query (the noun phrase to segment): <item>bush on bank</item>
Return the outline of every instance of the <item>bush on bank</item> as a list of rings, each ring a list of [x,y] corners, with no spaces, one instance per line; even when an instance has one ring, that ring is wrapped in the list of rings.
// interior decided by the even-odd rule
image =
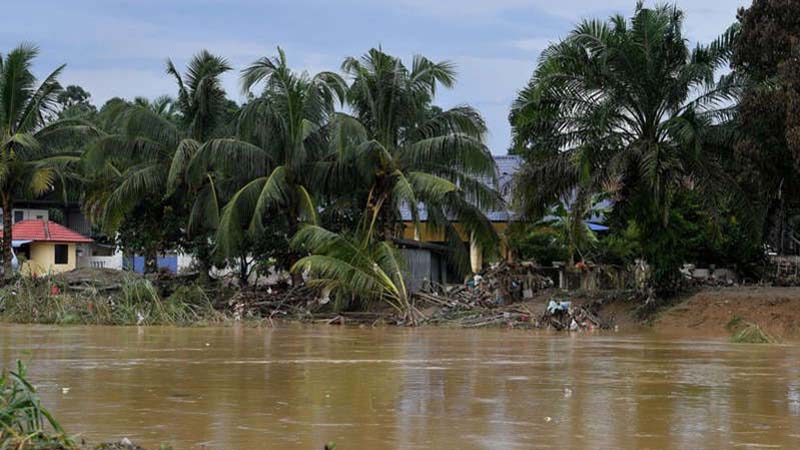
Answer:
[[[19,323],[109,325],[188,325],[224,321],[224,315],[215,310],[210,299],[199,286],[180,286],[167,297],[163,297],[150,280],[131,275],[123,277],[119,284],[109,288],[86,284],[79,287],[70,287],[56,276],[40,278],[20,278],[15,282],[0,288],[0,320]]]

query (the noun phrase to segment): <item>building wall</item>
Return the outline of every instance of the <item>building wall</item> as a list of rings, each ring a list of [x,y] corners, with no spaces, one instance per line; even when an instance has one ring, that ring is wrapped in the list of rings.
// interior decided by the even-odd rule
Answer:
[[[72,211],[67,214],[65,227],[66,226],[72,230],[77,232],[86,236],[92,236],[92,228],[90,223],[84,214],[80,211]]]
[[[21,212],[21,216],[20,220],[49,220],[49,213],[47,209],[40,209],[18,208],[14,208],[12,214],[12,222],[16,223],[19,220],[16,220]],[[3,212],[1,207],[0,210],[0,220],[2,220]]]
[[[30,260],[25,262],[21,270],[22,274],[28,276],[34,275],[39,276],[45,275],[51,273],[59,273],[69,271],[75,269],[77,261],[76,244],[72,243],[68,244],[68,264],[55,264],[55,245],[58,243],[46,242],[34,242],[30,244],[30,252],[31,256]]]
[[[415,227],[414,222],[404,222],[402,235],[403,239],[425,242],[438,243],[446,242],[445,234],[443,229],[430,226],[426,221],[419,224],[419,228]],[[459,224],[454,225],[463,242],[470,243],[470,258],[473,272],[479,272],[484,264],[483,254],[487,252],[485,252],[471,240],[469,234],[463,230]],[[504,259],[511,260],[513,257],[507,244],[505,234],[508,229],[508,222],[492,222],[493,227],[500,237],[499,256]]]

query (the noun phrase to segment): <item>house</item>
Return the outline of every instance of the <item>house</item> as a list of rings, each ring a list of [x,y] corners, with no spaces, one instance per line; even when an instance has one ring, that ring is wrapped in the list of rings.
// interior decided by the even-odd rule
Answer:
[[[428,281],[439,283],[450,283],[459,281],[454,275],[454,270],[446,264],[444,255],[448,244],[443,231],[428,225],[427,213],[423,207],[419,207],[419,227],[414,223],[410,207],[403,207],[400,212],[403,224],[402,237],[396,241],[407,261],[411,275],[410,283],[413,290]],[[510,204],[513,178],[523,161],[519,156],[494,156],[497,169],[498,190]],[[468,231],[462,230],[456,222],[455,227],[459,232],[464,243],[469,248],[471,269],[476,273],[482,271],[484,251],[472,240]],[[501,238],[514,218],[513,212],[507,209],[496,211],[487,211],[486,215]],[[499,254],[502,258],[510,259],[512,255],[503,240],[500,245]]]
[[[17,221],[12,228],[12,245],[19,261],[21,262],[20,272],[25,275],[39,275],[69,271],[76,268],[78,260],[78,246],[84,244],[91,244],[93,240],[52,221],[35,219]]]
[[[93,227],[77,202],[64,202],[51,199],[40,199],[38,200],[17,200],[12,215],[12,223],[33,219],[57,221],[67,228],[85,237],[97,238],[85,243],[77,243],[77,262],[74,268],[101,268],[121,270],[125,269],[143,273],[143,258],[139,256],[126,256],[112,243],[95,235],[97,230]],[[191,255],[173,252],[158,257],[158,267],[176,273],[192,265],[194,261]],[[2,216],[2,209],[0,209],[0,219]],[[14,235],[15,241],[18,236]]]
[[[449,265],[445,256],[448,244],[443,232],[428,225],[426,209],[420,204],[419,213],[419,227],[414,223],[410,207],[401,208],[401,216],[403,223],[402,238],[394,240],[406,259],[410,276],[409,284],[412,290],[416,290],[428,282],[447,284],[460,281],[453,270]],[[514,177],[523,163],[522,157],[513,155],[494,156],[497,170],[498,189],[508,204],[512,202]],[[486,211],[486,215],[501,239],[497,254],[502,258],[508,260],[514,259],[512,253],[506,243],[505,236],[510,224],[516,220],[514,212],[508,208],[496,211]],[[481,272],[484,264],[484,249],[480,248],[471,238],[468,230],[462,230],[456,222],[455,227],[458,231],[464,244],[469,249],[471,270],[475,273]],[[586,221],[587,226],[595,232],[607,232],[609,228],[602,224],[604,217],[598,216]],[[613,206],[611,200],[604,200],[600,206],[608,209]]]

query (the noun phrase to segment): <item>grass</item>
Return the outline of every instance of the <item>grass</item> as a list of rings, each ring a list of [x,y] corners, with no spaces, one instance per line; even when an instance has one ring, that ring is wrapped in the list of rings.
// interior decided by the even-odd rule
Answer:
[[[731,319],[731,320],[726,323],[725,327],[728,331],[732,331],[739,327],[744,321],[744,319],[738,316],[734,315]]]
[[[777,341],[761,329],[757,324],[750,323],[741,330],[735,333],[732,338],[732,342],[736,343],[765,344],[774,343]]]
[[[16,371],[4,371],[0,377],[0,434],[0,448],[21,450],[34,449],[60,450],[77,448],[75,442],[68,437],[60,425],[42,405],[34,387],[26,378],[25,366],[18,361]]]
[[[118,288],[112,291],[107,291],[91,286],[85,286],[77,290],[66,289],[56,276],[38,279],[22,278],[15,283],[0,289],[0,320],[18,323],[68,324],[117,325],[178,325],[182,326],[225,321],[225,316],[214,309],[211,301],[198,286],[184,286],[179,288],[169,297],[163,299],[149,280],[139,277],[131,276],[123,279]],[[53,286],[58,286],[58,292],[54,291]]]

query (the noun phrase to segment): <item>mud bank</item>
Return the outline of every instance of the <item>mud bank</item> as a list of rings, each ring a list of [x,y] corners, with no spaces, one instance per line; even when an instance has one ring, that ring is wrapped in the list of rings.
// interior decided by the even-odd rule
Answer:
[[[573,292],[567,293],[553,289],[543,291],[530,300],[483,312],[482,317],[504,313],[512,320],[499,320],[495,322],[485,322],[489,326],[520,328],[547,328],[546,324],[541,321],[541,315],[545,310],[550,299],[556,298],[570,301],[574,307],[587,309],[599,318],[606,329],[624,332],[648,331],[692,337],[707,337],[711,338],[730,337],[750,324],[755,324],[771,336],[781,340],[800,340],[800,287],[774,287],[754,286],[752,287],[704,288],[668,302],[654,313],[642,314],[642,300],[629,291],[594,293]],[[443,321],[441,325],[462,326],[461,322],[457,320]],[[424,310],[430,316],[430,310]]]
[[[765,331],[776,338],[789,339],[800,339],[800,287],[763,287],[757,286],[728,288],[701,291],[676,302],[659,313],[651,323],[652,329],[658,332],[714,337],[729,336],[748,323],[755,323]]]

